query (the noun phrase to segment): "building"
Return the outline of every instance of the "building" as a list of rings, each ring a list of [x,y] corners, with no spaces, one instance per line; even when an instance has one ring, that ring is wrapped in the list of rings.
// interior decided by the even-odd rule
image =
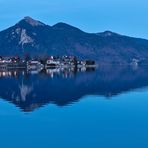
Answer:
[[[17,57],[0,57],[0,63],[3,64],[7,64],[16,63],[20,61],[20,58],[16,56]]]
[[[44,68],[43,64],[40,64],[42,63],[36,60],[31,60],[27,62],[27,69],[29,69],[30,71],[30,69],[33,70],[39,69],[43,69]]]
[[[55,67],[60,66],[61,62],[60,58],[56,58],[52,56],[51,57],[47,59],[46,64],[45,68],[46,66],[46,68],[51,67]]]

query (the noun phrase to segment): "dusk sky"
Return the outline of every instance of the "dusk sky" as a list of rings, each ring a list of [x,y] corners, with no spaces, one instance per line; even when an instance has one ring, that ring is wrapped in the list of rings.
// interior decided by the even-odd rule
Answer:
[[[0,30],[6,29],[8,27],[13,25],[25,16],[30,16],[43,22],[47,24],[52,25],[58,22],[64,22],[70,24],[79,28],[87,32],[101,32],[107,30],[111,30],[111,31],[131,36],[139,37],[148,39],[148,17],[147,19],[148,11],[148,1],[146,0],[88,0],[46,0],[40,1],[42,0],[0,0]]]

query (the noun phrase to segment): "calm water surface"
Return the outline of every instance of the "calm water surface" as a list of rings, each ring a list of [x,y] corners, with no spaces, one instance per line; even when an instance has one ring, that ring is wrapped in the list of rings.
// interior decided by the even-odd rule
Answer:
[[[77,148],[75,147],[96,148],[100,147],[103,148],[132,148],[130,147],[139,148],[148,148],[148,71],[148,67],[114,67],[106,67],[100,68],[94,71],[93,69],[86,71],[61,71],[53,69],[51,70],[39,72],[13,71],[4,71],[0,72],[0,147],[5,148],[50,148],[48,147],[57,148]]]

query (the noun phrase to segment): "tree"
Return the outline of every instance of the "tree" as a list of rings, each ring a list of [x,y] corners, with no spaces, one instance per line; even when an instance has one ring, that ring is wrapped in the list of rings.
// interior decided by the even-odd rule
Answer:
[[[24,57],[24,58],[26,62],[30,60],[31,60],[31,56],[28,54],[27,53]]]

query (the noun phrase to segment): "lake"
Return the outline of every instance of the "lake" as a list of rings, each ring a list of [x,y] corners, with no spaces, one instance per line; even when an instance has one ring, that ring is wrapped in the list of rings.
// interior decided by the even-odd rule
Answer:
[[[82,69],[77,71],[69,69],[51,69],[40,71],[12,70],[1,70],[0,75],[0,147],[5,148],[60,148],[58,147],[65,148],[100,148],[147,148],[148,146],[148,71],[148,67],[142,66],[113,66],[103,66],[96,69]]]

